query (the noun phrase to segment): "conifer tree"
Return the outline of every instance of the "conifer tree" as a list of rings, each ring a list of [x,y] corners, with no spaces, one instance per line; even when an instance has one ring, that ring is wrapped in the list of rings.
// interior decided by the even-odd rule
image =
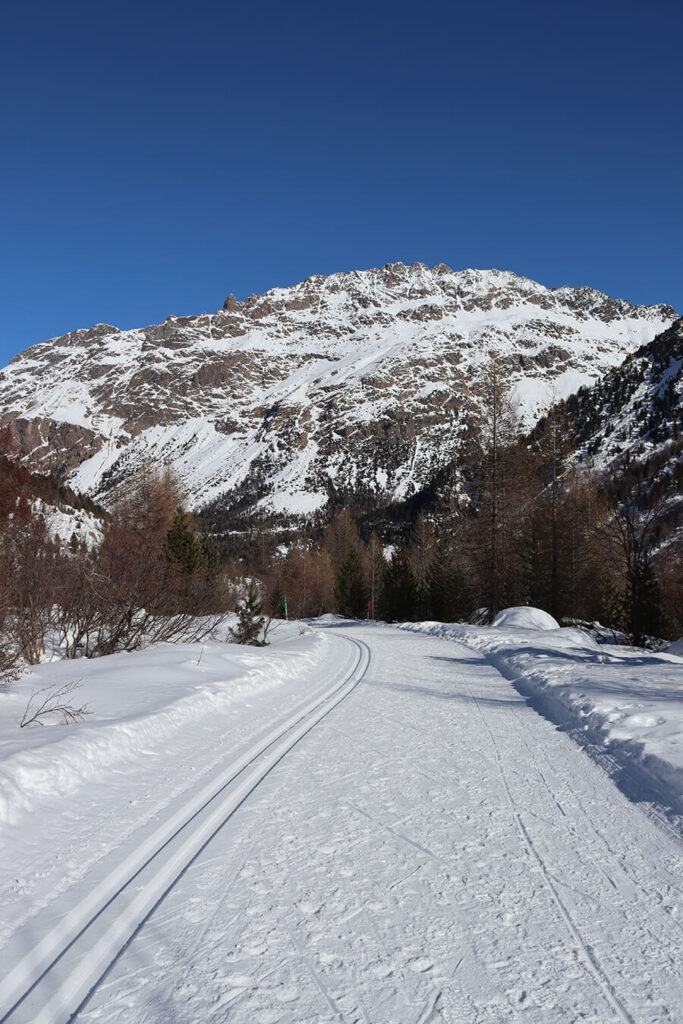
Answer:
[[[335,596],[339,613],[352,618],[363,618],[366,614],[367,593],[361,559],[358,549],[354,546],[349,549],[337,575],[335,589]]]
[[[205,528],[198,539],[200,566],[210,576],[216,574],[220,568],[220,558],[217,544]]]
[[[416,615],[421,619],[427,619],[430,613],[429,608],[429,592],[428,573],[436,542],[434,526],[425,517],[422,511],[418,516],[411,530],[408,542],[408,554],[417,585]]]
[[[369,618],[374,619],[379,618],[382,607],[382,590],[387,564],[380,541],[375,531],[372,532],[368,546],[369,567],[368,572],[369,596]]]
[[[198,541],[190,516],[179,504],[175,510],[171,523],[166,536],[166,550],[168,559],[177,565],[182,573],[186,576],[190,576],[199,569],[203,567],[203,554],[201,545]]]
[[[482,383],[482,414],[469,454],[472,491],[477,514],[470,521],[470,543],[476,564],[479,595],[486,607],[489,621],[507,604],[513,602],[518,582],[516,520],[513,507],[519,496],[517,436],[519,428],[515,411],[509,396],[503,368],[497,358],[493,358]]]
[[[463,572],[460,567],[453,552],[442,537],[434,548],[427,573],[428,616],[433,619],[442,622],[466,621],[472,609],[472,597]]]
[[[626,627],[635,645],[641,646],[647,635],[658,635],[664,630],[664,610],[658,581],[655,574],[653,560],[658,540],[662,509],[658,503],[649,509],[642,510],[637,494],[621,493],[617,490],[611,494],[612,513],[605,532],[608,544],[618,556],[618,570],[623,582],[622,602]]]
[[[273,617],[285,619],[285,603],[287,579],[287,568],[286,566],[277,572],[272,581],[268,595],[268,610]]]
[[[418,591],[417,582],[405,547],[398,547],[394,551],[385,573],[383,584],[383,596],[382,603],[384,615],[387,621],[405,621],[414,619],[417,608]]]
[[[265,646],[266,642],[263,638],[263,632],[265,624],[265,617],[263,613],[263,601],[257,589],[253,576],[249,581],[249,588],[246,596],[242,599],[238,611],[238,620],[237,625],[229,630],[230,637],[233,642],[244,645],[257,646]]]
[[[538,512],[537,532],[544,534],[544,556],[547,560],[547,568],[539,566],[543,575],[547,577],[548,596],[544,604],[552,616],[559,620],[563,610],[561,553],[562,555],[562,516],[566,495],[566,484],[561,480],[567,455],[570,450],[570,433],[564,404],[558,403],[553,393],[553,403],[546,416],[542,418],[535,430],[535,449],[539,456],[542,490],[538,497]]]
[[[344,507],[338,511],[326,528],[323,537],[323,547],[328,551],[335,573],[339,572],[347,557],[350,550],[354,548],[360,551],[361,541],[357,525],[348,507]]]

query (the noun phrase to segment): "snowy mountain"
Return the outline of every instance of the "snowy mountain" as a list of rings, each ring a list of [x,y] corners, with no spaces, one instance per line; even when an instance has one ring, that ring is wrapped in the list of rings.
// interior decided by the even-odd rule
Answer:
[[[653,501],[662,497],[668,499],[672,510],[682,507],[683,473],[683,318],[679,318],[669,328],[628,356],[620,366],[611,370],[593,386],[581,388],[558,406],[567,423],[571,448],[577,461],[585,467],[621,476],[643,487]],[[532,436],[545,429],[542,418]]]
[[[582,388],[565,402],[575,443],[583,459],[603,469],[625,461],[631,463],[644,461],[672,446],[679,440],[683,431],[683,317],[668,329],[627,357],[622,365],[610,371],[591,388]]]
[[[508,272],[466,270],[397,264],[366,271],[312,277],[296,286],[237,301],[232,294],[218,313],[168,318],[163,324],[125,332],[104,324],[71,333],[28,349],[0,372],[0,414],[26,458],[37,468],[54,470],[71,485],[105,503],[112,489],[145,460],[173,462],[184,480],[194,509],[212,509],[214,522],[224,515],[262,510],[288,520],[323,512],[328,504],[352,495],[370,507],[410,498],[457,456],[465,432],[478,416],[481,383],[492,353],[501,357],[524,423],[530,426],[554,401],[593,383],[672,324],[677,313],[669,306],[637,307],[586,287],[551,289]]]
[[[7,456],[2,450],[1,444],[4,439],[0,437],[0,524],[11,519],[24,522],[31,518],[43,520],[49,537],[67,543],[74,538],[90,547],[99,543],[102,536],[102,521],[105,514],[89,497],[75,493],[69,488],[59,484],[52,476],[33,474]]]

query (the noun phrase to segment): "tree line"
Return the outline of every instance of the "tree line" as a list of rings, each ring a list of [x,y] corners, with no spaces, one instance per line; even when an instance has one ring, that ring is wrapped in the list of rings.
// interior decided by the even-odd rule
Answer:
[[[573,445],[562,404],[555,404],[529,437],[523,437],[501,372],[494,362],[481,389],[482,417],[471,429],[449,499],[418,515],[407,534],[389,545],[343,507],[319,535],[301,534],[278,556],[274,538],[263,528],[253,540],[245,565],[262,581],[270,614],[302,618],[327,612],[386,620],[491,621],[503,607],[528,604],[542,608],[559,620],[596,621],[627,633],[637,645],[650,636],[678,636],[683,630],[683,552],[677,507],[662,493],[653,495],[650,479],[639,476],[628,463],[607,477],[589,471],[572,461]]]
[[[21,663],[35,664],[52,651],[68,658],[97,656],[136,649],[160,641],[196,641],[208,635],[234,603],[234,595],[213,541],[185,510],[179,483],[170,470],[155,471],[146,466],[119,494],[111,510],[101,519],[101,540],[90,545],[76,535],[62,539],[52,533],[36,499],[30,476],[20,469],[11,471],[6,458],[1,468],[3,487],[0,509],[0,673],[9,674]]]

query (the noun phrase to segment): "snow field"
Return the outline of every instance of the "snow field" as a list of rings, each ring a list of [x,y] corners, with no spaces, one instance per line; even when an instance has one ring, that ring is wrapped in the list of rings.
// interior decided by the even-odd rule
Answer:
[[[60,1024],[69,1020],[115,958],[198,853],[265,776],[297,742],[359,683],[368,661],[365,646],[355,640],[348,643],[323,693],[307,701],[263,736],[253,738],[244,755],[221,768],[201,790],[189,792],[176,811],[170,805],[156,830],[132,843],[126,857],[118,850],[113,858],[104,858],[90,875],[101,879],[76,903],[72,892],[49,907],[54,926],[46,929],[43,918],[28,923],[15,939],[13,950],[29,950],[18,962],[11,954],[5,959],[6,974],[3,989],[3,1020],[31,1020],[33,1024]]]
[[[74,792],[84,781],[140,759],[149,750],[172,743],[177,733],[201,721],[207,715],[231,714],[232,709],[244,704],[254,692],[272,689],[290,680],[292,674],[310,678],[325,659],[325,641],[312,633],[301,637],[292,625],[278,633],[284,639],[274,647],[256,650],[213,641],[204,644],[166,645],[143,651],[90,660],[72,660],[39,665],[0,695],[2,714],[0,718],[0,823],[18,823],[21,814],[39,809],[37,805]],[[47,727],[30,726],[20,730],[17,724],[32,692],[71,682],[82,684],[72,697],[73,704],[85,704],[92,714],[69,727],[62,725],[58,715],[46,720]]]
[[[447,1024],[568,1024],[579,1020],[596,1024],[673,1024],[681,1007],[681,980],[676,958],[681,935],[676,906],[679,851],[568,738],[537,714],[482,655],[450,640],[360,624],[331,627],[368,645],[373,655],[364,682],[287,755],[195,861],[133,941],[78,1017],[86,1024],[170,1024],[182,1021],[240,1024]]]
[[[580,672],[592,664],[582,655],[605,652],[577,630],[557,630],[525,608],[509,612],[493,630],[420,623],[409,630],[326,617],[301,637],[294,623],[275,634],[278,644],[265,651],[218,644],[175,646],[94,661],[40,666],[40,682],[83,668],[83,696],[96,713],[78,726],[2,730],[0,755],[31,757],[34,783],[42,763],[47,776],[0,826],[3,856],[0,860],[0,1017],[13,1024],[76,1020],[81,1024],[352,1024],[675,1024],[683,1012],[680,960],[680,844],[620,791],[568,735],[536,712],[507,677],[513,671],[488,648],[437,633],[461,628],[551,665],[571,661]],[[100,732],[144,724],[148,730],[115,756],[95,756],[60,789],[56,767],[68,741],[75,762]],[[3,695],[18,706],[37,680],[31,676]]]
[[[501,612],[491,627],[433,623],[405,624],[400,628],[451,638],[486,654],[494,665],[526,695],[540,699],[542,708],[554,719],[584,734],[591,744],[616,759],[615,769],[634,766],[642,774],[639,782],[631,779],[634,791],[645,782],[653,800],[683,815],[683,658],[668,652],[656,652],[608,644],[599,645],[586,632],[575,628],[560,628],[550,615],[536,608],[512,608]]]

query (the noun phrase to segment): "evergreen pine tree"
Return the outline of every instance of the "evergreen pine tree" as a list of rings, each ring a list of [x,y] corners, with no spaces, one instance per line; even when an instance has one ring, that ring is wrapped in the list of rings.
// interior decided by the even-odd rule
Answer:
[[[425,518],[424,513],[420,512],[411,530],[408,540],[408,554],[417,585],[417,593],[415,614],[418,618],[423,620],[429,618],[430,614],[429,586],[428,575],[436,544],[436,534],[433,524]]]
[[[210,575],[216,574],[220,567],[220,558],[217,544],[205,528],[198,540],[199,555],[200,567]]]
[[[381,618],[382,612],[382,590],[387,564],[380,541],[375,531],[372,532],[368,546],[368,557],[369,561],[368,578],[369,618],[374,619]]]
[[[429,617],[440,622],[466,621],[472,610],[472,597],[462,572],[457,563],[453,553],[444,539],[440,539],[437,543],[427,570],[427,588]]]
[[[403,546],[395,550],[386,570],[383,583],[382,604],[384,615],[388,622],[413,620],[417,611],[418,590],[417,582],[406,550]]]
[[[285,570],[281,570],[276,576],[272,584],[268,597],[268,607],[271,614],[277,618],[285,619],[285,589],[286,583]]]
[[[363,569],[359,553],[355,546],[350,548],[337,575],[335,587],[335,596],[339,613],[352,618],[365,618],[367,607],[367,595]]]
[[[263,601],[256,587],[255,581],[252,577],[249,581],[249,588],[239,607],[237,625],[229,630],[230,637],[233,642],[244,645],[259,646],[265,646],[266,642],[262,639],[262,635],[265,623],[265,617],[263,613]]]
[[[202,548],[194,530],[191,517],[179,504],[175,510],[171,523],[166,536],[166,550],[169,561],[174,562],[185,576],[190,576],[202,566]]]

